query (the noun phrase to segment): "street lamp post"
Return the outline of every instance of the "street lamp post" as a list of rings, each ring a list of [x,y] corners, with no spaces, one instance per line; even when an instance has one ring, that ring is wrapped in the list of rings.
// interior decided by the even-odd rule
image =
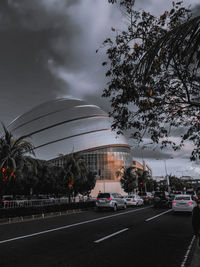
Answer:
[[[173,157],[167,159],[163,159],[164,163],[165,172],[165,176],[168,188],[168,193],[170,193],[170,185],[169,176],[167,170],[167,166],[166,161],[169,159],[173,159]],[[159,160],[158,158],[157,160]]]
[[[170,184],[169,177],[167,171],[166,160],[164,160],[165,167],[166,179],[168,191],[169,194],[170,192]]]

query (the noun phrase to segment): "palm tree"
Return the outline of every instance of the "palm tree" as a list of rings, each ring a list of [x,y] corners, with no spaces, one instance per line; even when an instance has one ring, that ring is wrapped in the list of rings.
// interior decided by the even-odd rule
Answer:
[[[159,39],[157,41],[153,47],[145,54],[141,61],[139,65],[139,69],[144,73],[145,77],[150,73],[152,68],[155,63],[155,58],[160,54],[166,53],[166,51],[169,51],[168,58],[168,64],[172,60],[178,55],[185,59],[187,64],[191,64],[195,67],[200,67],[200,56],[199,58],[200,50],[200,15],[195,17],[191,18],[180,24],[174,28],[170,29]],[[182,46],[183,42],[186,45]]]
[[[39,181],[38,175],[39,165],[39,160],[37,160],[29,156],[25,156],[21,161],[20,166],[20,173],[22,178],[23,188],[24,194],[29,195],[29,194],[33,194],[34,189],[36,188]]]
[[[16,176],[16,172],[21,166],[26,154],[30,154],[34,155],[34,148],[32,144],[28,141],[24,139],[24,136],[20,137],[16,139],[13,137],[12,133],[8,131],[6,127],[5,127],[3,123],[2,125],[4,132],[2,136],[0,138],[0,199],[4,190],[4,186],[7,180],[11,178],[11,177],[15,178]]]
[[[74,154],[72,151],[72,153],[66,156],[65,155],[66,161],[66,162],[64,166],[64,170],[65,174],[64,178],[68,195],[69,197],[69,203],[70,201],[71,193],[77,194],[78,192],[78,187],[80,186],[75,186],[85,181],[87,181],[88,169],[84,160],[79,154]]]

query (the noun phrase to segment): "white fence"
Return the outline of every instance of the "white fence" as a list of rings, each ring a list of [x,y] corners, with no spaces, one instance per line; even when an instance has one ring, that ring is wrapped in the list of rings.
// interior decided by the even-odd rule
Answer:
[[[57,204],[61,204],[68,203],[69,201],[68,197],[63,197],[59,198],[41,199],[35,199],[25,200],[27,199],[19,200],[3,200],[2,207],[3,208],[14,208],[27,207],[40,206],[44,206]],[[89,199],[86,197],[75,197],[71,198],[71,202],[84,202],[93,200],[94,199]]]

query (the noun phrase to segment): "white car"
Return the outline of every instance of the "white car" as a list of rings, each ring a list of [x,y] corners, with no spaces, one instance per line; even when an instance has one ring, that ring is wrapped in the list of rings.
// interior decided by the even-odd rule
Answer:
[[[172,210],[175,212],[192,212],[193,208],[197,205],[196,202],[191,195],[187,194],[188,195],[184,194],[179,194],[178,196],[177,194],[172,202]]]
[[[128,207],[129,206],[140,206],[144,204],[144,201],[140,196],[136,195],[129,195],[124,197],[126,201]]]

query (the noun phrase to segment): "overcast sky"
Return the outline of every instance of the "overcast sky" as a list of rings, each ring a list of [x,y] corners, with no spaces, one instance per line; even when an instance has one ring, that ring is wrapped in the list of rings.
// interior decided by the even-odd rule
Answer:
[[[71,96],[85,99],[89,102],[100,106],[107,112],[109,108],[108,102],[100,97],[105,84],[104,68],[100,65],[104,59],[104,51],[102,50],[98,53],[95,52],[106,38],[116,34],[111,31],[111,27],[121,28],[123,19],[121,12],[115,5],[108,4],[107,0],[0,0],[0,32],[1,36],[0,49],[0,87],[1,91],[0,104],[0,108],[1,120],[7,125],[14,119],[34,106],[46,101],[54,98]],[[162,151],[146,148],[142,151],[130,142],[133,150],[133,156],[141,161],[143,158],[152,167],[154,175],[163,175],[172,173],[178,176],[185,175],[198,175],[200,169],[197,164],[192,163],[188,160],[190,151],[189,145],[181,152],[175,153],[172,151]],[[160,14],[170,7],[172,1],[166,0],[136,0],[135,8],[149,11],[156,15]],[[200,14],[200,7],[199,0],[188,0],[184,2],[187,7],[190,3],[196,14]]]

